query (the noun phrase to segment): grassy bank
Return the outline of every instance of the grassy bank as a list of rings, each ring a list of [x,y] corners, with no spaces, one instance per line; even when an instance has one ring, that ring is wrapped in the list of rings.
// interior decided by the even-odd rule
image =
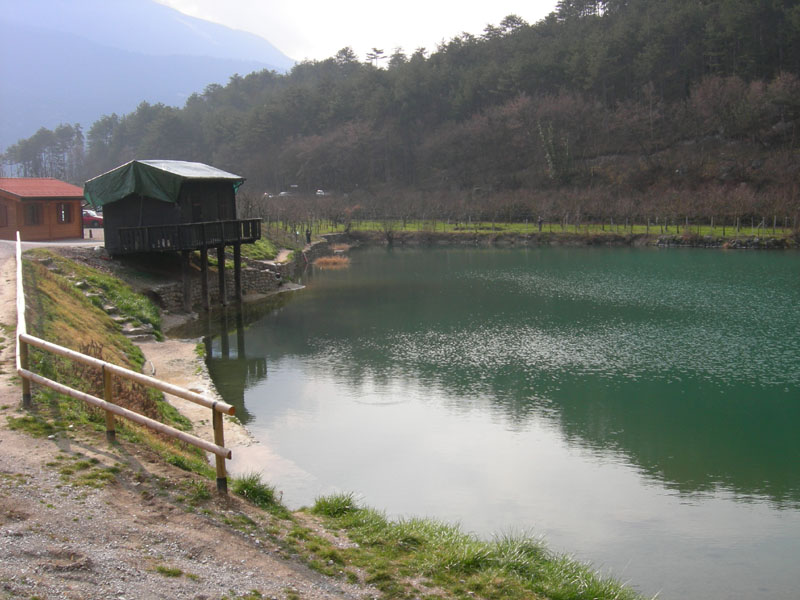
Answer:
[[[456,598],[484,598],[501,600],[520,600],[533,598],[570,599],[637,599],[642,597],[613,578],[603,576],[569,557],[552,553],[539,539],[521,535],[509,535],[486,541],[460,531],[458,527],[430,519],[406,519],[392,522],[375,510],[357,506],[351,494],[341,494],[318,499],[310,512],[322,516],[329,527],[340,529],[356,544],[339,550],[328,549],[321,554],[334,563],[355,565],[366,572],[366,581],[375,585],[389,598],[417,598],[428,589],[443,589]]]
[[[123,335],[120,321],[126,320],[135,324],[149,323],[160,337],[160,314],[149,299],[133,291],[127,284],[112,276],[43,249],[26,252],[23,267],[23,274],[26,293],[26,320],[29,333],[54,343],[137,371],[141,370],[144,360],[141,350]],[[34,388],[34,410],[21,418],[9,418],[10,426],[32,432],[62,432],[74,427],[86,427],[99,432],[105,430],[104,412],[45,388]],[[99,369],[76,363],[35,348],[30,348],[31,371],[97,397],[103,398],[103,377]],[[191,429],[190,422],[164,400],[161,393],[134,383],[114,378],[114,399],[120,405],[183,430]],[[141,427],[121,419],[117,423],[117,434],[126,440],[147,443],[169,461],[197,465],[211,473],[201,452],[193,448],[173,443]],[[112,305],[119,320],[115,320],[105,311]]]

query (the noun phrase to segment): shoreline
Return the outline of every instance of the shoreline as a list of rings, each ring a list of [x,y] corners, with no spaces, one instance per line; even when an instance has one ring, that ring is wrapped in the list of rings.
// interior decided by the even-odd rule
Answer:
[[[695,233],[645,233],[542,231],[544,232],[520,233],[499,231],[461,231],[457,232],[417,231],[393,231],[356,230],[348,232],[323,234],[323,238],[330,243],[349,242],[368,244],[406,246],[490,246],[505,247],[552,246],[657,247],[661,248],[684,247],[718,249],[796,249],[800,244],[800,233],[781,237],[766,235],[706,236]]]
[[[302,478],[310,476],[293,463],[275,452],[268,444],[256,438],[249,429],[234,416],[224,415],[224,446],[231,450],[232,456],[227,465],[228,478],[258,473],[279,491],[282,481],[288,478]],[[209,374],[203,358],[195,351],[201,338],[169,338],[162,342],[151,341],[138,344],[146,359],[155,369],[155,376],[162,380],[218,400],[222,400]],[[194,434],[204,439],[214,440],[210,409],[165,393],[165,399],[192,423]],[[213,466],[213,456],[209,454],[207,458]]]
[[[178,330],[183,325],[198,320],[199,315],[195,313],[184,314],[161,313],[165,340],[160,342],[155,340],[136,343],[145,357],[145,364],[156,378],[217,400],[223,400],[209,374],[204,356],[197,352],[198,345],[202,345],[202,337],[170,337],[168,332]],[[256,472],[270,475],[267,479],[278,478],[282,474],[296,474],[297,468],[255,437],[250,430],[234,416],[223,415],[225,446],[232,451],[232,457],[228,461],[228,477]],[[204,439],[214,440],[210,410],[185,399],[164,393],[165,399],[191,422],[194,434]],[[288,282],[278,290],[246,296],[242,303],[256,302],[280,294],[302,290],[304,286]],[[209,462],[213,465],[213,455],[207,455]]]

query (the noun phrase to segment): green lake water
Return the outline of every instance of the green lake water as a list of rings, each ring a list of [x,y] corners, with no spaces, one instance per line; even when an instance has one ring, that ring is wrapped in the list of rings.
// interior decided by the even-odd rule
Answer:
[[[262,445],[233,459],[233,470],[260,469],[292,508],[311,504],[316,496],[337,491],[354,491],[363,503],[395,516],[428,516],[462,524],[463,529],[483,536],[514,531],[542,535],[553,549],[574,554],[652,596],[663,598],[800,598],[800,320],[800,253],[670,249],[541,248],[531,249],[368,249],[351,251],[351,268],[339,271],[311,270],[302,277],[307,288],[215,317],[206,327],[209,370],[218,388]]]

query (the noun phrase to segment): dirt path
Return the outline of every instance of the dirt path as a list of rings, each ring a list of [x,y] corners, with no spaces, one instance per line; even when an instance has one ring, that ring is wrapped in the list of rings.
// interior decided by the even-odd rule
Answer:
[[[100,434],[69,429],[38,438],[9,429],[9,420],[26,415],[19,407],[21,392],[14,373],[15,274],[13,257],[0,256],[0,419],[0,596],[7,598],[112,598],[117,600],[146,598],[195,599],[260,597],[282,599],[370,598],[378,595],[374,590],[319,575],[292,557],[284,539],[286,525],[232,496],[219,498],[214,491],[204,499],[212,484],[168,465],[148,451],[123,441],[110,446]],[[192,378],[192,345],[167,342],[162,347],[144,350],[165,365],[161,371],[182,373],[174,382],[192,387],[203,386],[202,379]],[[231,442],[247,444],[247,440],[236,438],[240,433],[229,433]],[[108,478],[105,487],[92,487]]]

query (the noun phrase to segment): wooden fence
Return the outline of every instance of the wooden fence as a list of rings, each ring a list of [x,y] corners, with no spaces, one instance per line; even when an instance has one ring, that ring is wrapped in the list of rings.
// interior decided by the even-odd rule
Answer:
[[[31,408],[31,381],[104,410],[106,419],[106,435],[110,442],[115,439],[114,415],[119,416],[214,454],[216,462],[216,479],[218,491],[227,493],[226,459],[231,459],[231,451],[224,447],[223,414],[234,415],[235,408],[227,403],[213,400],[188,390],[55,344],[28,334],[26,329],[21,247],[20,237],[18,232],[16,248],[16,285],[17,305],[16,372],[22,379],[23,407]],[[207,441],[115,404],[113,396],[113,377],[123,378],[193,402],[211,409],[214,437],[214,443]],[[104,384],[104,399],[98,398],[47,378],[29,370],[29,345],[78,362],[93,366],[102,371]]]

